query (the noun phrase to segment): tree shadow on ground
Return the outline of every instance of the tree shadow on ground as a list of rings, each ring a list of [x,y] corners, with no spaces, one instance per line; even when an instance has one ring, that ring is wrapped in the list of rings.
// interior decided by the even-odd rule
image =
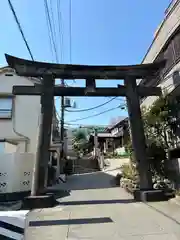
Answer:
[[[84,205],[88,205],[119,204],[126,204],[134,202],[134,201],[130,195],[122,195],[121,199],[120,192],[120,187],[115,184],[115,177],[107,172],[103,172],[99,171],[99,172],[90,173],[86,174],[75,175],[69,176],[66,183],[64,184],[60,184],[58,187],[67,191],[71,193],[75,191],[88,190],[96,190],[105,189],[116,188],[119,190],[119,194],[109,199],[110,195],[107,200],[105,199],[98,194],[100,198],[98,200],[96,195],[94,200],[93,198],[92,200],[91,192],[88,193],[88,199],[86,199],[87,195],[82,192],[80,194],[82,198],[80,199],[76,199],[76,197],[73,201],[71,198],[65,198],[57,199],[57,201],[60,205],[69,206]],[[110,192],[110,194],[113,194],[114,190],[113,192]]]
[[[75,175],[69,176],[66,183],[65,184],[61,184],[60,188],[66,190],[81,190],[94,189],[98,189],[113,188],[118,186],[115,183],[115,177],[105,172],[95,172],[93,173],[83,174],[79,175]]]

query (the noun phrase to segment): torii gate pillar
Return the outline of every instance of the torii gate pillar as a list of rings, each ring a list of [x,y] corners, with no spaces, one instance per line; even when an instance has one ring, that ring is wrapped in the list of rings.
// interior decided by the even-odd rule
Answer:
[[[48,163],[50,156],[50,150],[49,152],[51,137],[51,133],[52,119],[54,104],[54,91],[55,79],[54,79],[52,74],[47,74],[43,76],[41,100],[41,116],[39,130],[39,135],[37,151],[37,158],[35,161],[34,172],[33,176],[32,183],[31,195],[34,196],[38,194],[36,193],[40,194],[44,191],[44,187],[47,185],[48,171]],[[37,161],[37,159],[41,159],[41,161]]]
[[[137,164],[138,172],[139,172],[140,188],[142,190],[147,190],[152,189],[152,177],[150,169],[150,165],[148,159],[146,151],[146,143],[144,131],[142,117],[141,119],[141,114],[139,98],[137,91],[137,88],[136,79],[135,79],[131,77],[127,77],[129,78],[125,78],[124,83],[126,87],[126,96],[130,123],[132,138],[132,143]]]

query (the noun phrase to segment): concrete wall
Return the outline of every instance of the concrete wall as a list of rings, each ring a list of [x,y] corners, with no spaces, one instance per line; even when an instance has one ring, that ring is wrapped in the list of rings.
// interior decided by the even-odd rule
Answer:
[[[6,193],[24,191],[28,191],[31,189],[32,181],[32,177],[34,161],[34,154],[30,153],[6,153],[0,155],[0,192]]]
[[[17,152],[26,152],[26,142],[22,135],[30,139],[29,143],[27,145],[27,151],[34,153],[36,152],[39,127],[40,117],[40,96],[15,96],[13,103],[13,114],[12,119],[6,120],[0,119],[0,139],[6,139],[17,140],[18,143],[17,148]],[[5,73],[0,73],[0,94],[11,94],[13,85],[33,85],[33,82],[27,78],[17,76],[14,72],[12,76],[5,76]]]

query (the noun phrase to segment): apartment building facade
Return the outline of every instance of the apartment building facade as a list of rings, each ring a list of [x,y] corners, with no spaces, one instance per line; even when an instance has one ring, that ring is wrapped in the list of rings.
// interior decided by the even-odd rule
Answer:
[[[167,93],[174,97],[180,94],[180,89],[179,85],[180,81],[180,0],[173,0],[165,12],[164,18],[163,20],[157,29],[155,33],[153,41],[148,50],[142,62],[143,63],[150,63],[164,59],[166,59],[166,63],[165,68],[161,70],[159,78],[148,80],[141,80],[139,84],[147,86],[159,86],[163,88],[164,93]],[[141,100],[141,106],[145,107],[147,108],[151,106],[156,99],[156,97],[149,96]]]

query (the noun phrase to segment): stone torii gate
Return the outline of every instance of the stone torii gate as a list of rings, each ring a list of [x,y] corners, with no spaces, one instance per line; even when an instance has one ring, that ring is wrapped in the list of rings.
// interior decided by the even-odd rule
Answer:
[[[128,111],[132,136],[132,140],[135,156],[138,163],[138,168],[140,179],[140,191],[152,190],[152,178],[149,164],[146,152],[146,146],[142,118],[141,120],[141,115],[139,97],[150,96],[157,96],[161,94],[161,89],[157,87],[151,87],[137,86],[136,81],[137,79],[157,77],[160,69],[165,66],[165,61],[148,64],[121,66],[91,66],[79,65],[57,64],[39,62],[35,62],[14,57],[6,54],[6,59],[10,67],[15,69],[16,73],[20,76],[33,77],[42,78],[42,84],[33,86],[13,86],[13,95],[41,95],[42,122],[40,132],[40,144],[38,150],[38,170],[36,178],[37,184],[34,190],[34,195],[38,195],[44,187],[45,179],[45,174],[48,162],[48,151],[50,143],[50,139],[53,108],[53,100],[54,96],[125,96],[127,100]],[[62,79],[71,79],[86,80],[86,87],[60,87],[55,86],[55,78]],[[118,85],[117,88],[97,88],[96,85],[95,80],[100,80],[102,79],[120,79],[124,80],[124,85]]]

